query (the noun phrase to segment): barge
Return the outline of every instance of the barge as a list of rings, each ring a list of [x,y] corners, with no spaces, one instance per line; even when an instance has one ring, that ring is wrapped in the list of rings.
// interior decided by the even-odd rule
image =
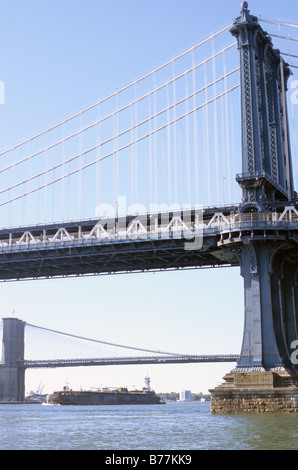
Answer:
[[[160,397],[152,390],[150,388],[150,384],[141,390],[136,390],[130,391],[126,388],[120,388],[112,389],[106,388],[94,390],[83,390],[75,391],[66,386],[60,391],[55,391],[51,394],[47,396],[47,404],[66,405],[138,405],[159,404],[163,404],[166,402],[161,401]],[[149,384],[148,377],[145,382]]]

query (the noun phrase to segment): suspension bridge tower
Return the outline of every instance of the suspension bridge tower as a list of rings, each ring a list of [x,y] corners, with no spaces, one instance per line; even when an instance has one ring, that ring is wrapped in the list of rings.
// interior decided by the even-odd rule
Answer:
[[[0,366],[0,402],[20,402],[24,401],[25,387],[25,368],[20,366],[19,361],[24,361],[24,353],[25,345],[24,340],[25,322],[16,318],[10,317],[12,318],[3,318],[2,358]]]
[[[286,98],[287,82],[291,72],[278,50],[273,48],[271,39],[261,27],[256,17],[250,15],[247,2],[243,2],[241,16],[237,18],[230,31],[237,39],[240,56],[241,109],[242,129],[242,173],[236,178],[242,189],[242,202],[238,210],[250,220],[248,230],[242,234],[241,243],[230,248],[237,255],[244,283],[244,330],[242,348],[236,369],[224,377],[225,383],[211,391],[212,398],[211,411],[215,413],[264,412],[298,412],[297,366],[291,360],[292,347],[298,338],[298,237],[284,226],[282,232],[273,229],[275,217],[286,211],[297,215],[297,195],[294,191]],[[271,230],[258,230],[260,220],[265,228],[268,219]]]

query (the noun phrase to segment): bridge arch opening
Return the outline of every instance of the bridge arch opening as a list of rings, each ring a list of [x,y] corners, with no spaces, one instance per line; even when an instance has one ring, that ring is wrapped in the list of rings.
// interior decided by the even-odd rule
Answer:
[[[245,214],[256,213],[262,211],[257,203],[248,203],[250,204],[246,204],[241,208],[240,209],[240,213]]]

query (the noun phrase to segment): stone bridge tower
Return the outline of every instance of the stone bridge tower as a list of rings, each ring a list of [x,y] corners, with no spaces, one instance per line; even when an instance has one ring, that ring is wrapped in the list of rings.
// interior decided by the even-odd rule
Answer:
[[[24,361],[24,340],[25,322],[16,318],[3,318],[2,358],[0,366],[0,402],[20,402],[24,401],[25,385],[25,370],[23,367],[19,367],[18,361]]]

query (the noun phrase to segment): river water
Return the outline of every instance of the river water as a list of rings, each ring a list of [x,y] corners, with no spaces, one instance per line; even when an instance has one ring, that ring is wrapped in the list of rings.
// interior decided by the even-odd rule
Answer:
[[[31,405],[0,405],[0,450],[169,450],[297,450],[298,436],[298,415],[210,415],[210,402],[180,402],[162,405],[112,406],[45,406],[37,404]]]

